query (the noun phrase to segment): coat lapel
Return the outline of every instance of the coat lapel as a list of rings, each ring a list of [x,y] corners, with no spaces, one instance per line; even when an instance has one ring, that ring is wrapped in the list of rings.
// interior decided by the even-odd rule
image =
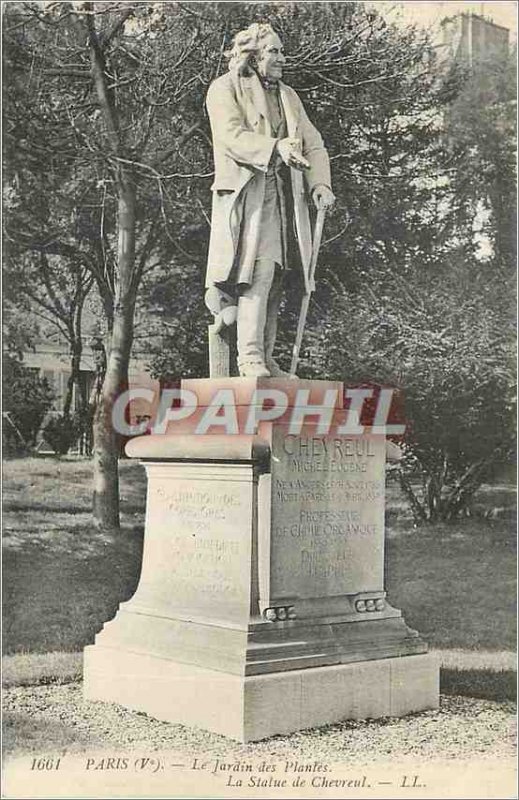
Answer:
[[[254,114],[258,115],[264,118],[264,119],[270,134],[271,128],[265,94],[258,77],[254,74],[247,76],[242,76],[240,81],[243,94],[247,102],[249,112],[249,116],[254,117]]]
[[[259,116],[263,118],[270,134],[272,135],[271,125],[264,91],[257,75],[254,73],[249,76],[240,76],[238,79],[239,91],[246,106],[247,115],[252,121]],[[299,108],[294,102],[288,87],[280,80],[279,85],[281,103],[284,111],[287,124],[287,135],[292,138],[296,136],[297,129],[299,121]]]

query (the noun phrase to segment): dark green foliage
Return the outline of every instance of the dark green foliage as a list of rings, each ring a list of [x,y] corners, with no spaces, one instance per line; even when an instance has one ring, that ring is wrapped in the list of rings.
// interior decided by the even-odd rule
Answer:
[[[3,360],[3,412],[8,414],[21,434],[27,447],[33,446],[44,418],[53,403],[54,395],[46,379],[40,378],[37,371],[26,368],[19,359],[9,354],[5,354]],[[4,427],[5,434],[10,438],[9,429],[7,423]]]
[[[51,417],[43,428],[43,435],[45,440],[57,455],[65,455],[77,440],[80,431],[79,420],[68,415],[62,415],[55,417]]]
[[[200,280],[199,270],[191,265],[184,265],[179,268],[165,270],[159,279],[150,284],[145,280],[141,298],[147,320],[147,329],[154,328],[155,334],[151,340],[153,345],[144,353],[149,362],[149,369],[151,376],[163,382],[183,378],[198,377],[208,374],[207,325],[213,320],[204,305],[203,284]],[[183,298],[183,305],[176,315],[172,315],[171,310],[179,303],[179,297]],[[150,338],[146,337],[145,341],[149,344]],[[150,349],[153,354],[150,359]]]
[[[440,264],[435,275],[418,275],[404,284],[396,278],[386,281],[384,292],[366,288],[352,295],[346,292],[331,294],[329,312],[323,325],[308,332],[308,364],[316,376],[320,373],[352,384],[377,383],[398,387],[403,394],[407,423],[404,445],[406,456],[400,467],[400,477],[418,521],[452,518],[469,507],[475,491],[499,463],[507,461],[513,453],[514,423],[514,366],[510,356],[513,340],[509,301],[510,283],[490,273],[486,265],[451,265],[442,269]]]

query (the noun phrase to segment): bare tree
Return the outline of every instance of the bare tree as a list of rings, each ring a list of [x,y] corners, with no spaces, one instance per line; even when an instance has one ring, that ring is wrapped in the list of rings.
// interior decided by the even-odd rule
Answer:
[[[95,282],[103,308],[106,337],[107,365],[94,423],[94,518],[99,527],[119,527],[118,459],[121,445],[112,423],[113,403],[128,384],[128,368],[133,339],[136,298],[142,277],[164,257],[164,239],[170,247],[175,242],[174,227],[167,210],[168,187],[178,175],[168,168],[199,130],[202,107],[189,108],[190,86],[204,78],[189,62],[198,57],[204,38],[198,19],[188,12],[156,13],[160,4],[108,2],[88,3],[22,3],[9,7],[5,26],[19,92],[28,87],[41,116],[43,136],[33,129],[18,107],[13,117],[24,120],[27,136],[21,142],[35,160],[42,156],[53,167],[54,181],[50,187],[53,207],[25,237],[26,248],[40,254],[40,273],[44,279],[50,254],[75,257],[78,271],[86,268]],[[38,292],[31,295],[36,305],[65,323],[50,283],[45,301]],[[37,169],[34,163],[10,178],[30,184]],[[58,183],[65,179],[66,202],[59,199]],[[180,178],[194,177],[188,169],[177,173]],[[172,142],[171,127],[181,134]],[[72,227],[65,214],[75,218]],[[16,123],[10,134],[16,138]]]

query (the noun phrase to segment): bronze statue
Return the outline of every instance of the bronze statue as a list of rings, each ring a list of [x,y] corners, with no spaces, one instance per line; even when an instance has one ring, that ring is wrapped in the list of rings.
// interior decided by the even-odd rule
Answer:
[[[229,57],[229,71],[211,84],[206,98],[213,138],[215,173],[211,231],[206,284],[206,303],[214,315],[228,324],[236,320],[239,375],[256,377],[285,376],[273,358],[284,273],[297,263],[308,272],[312,248],[312,238],[308,203],[313,200],[317,208],[329,208],[335,200],[331,187],[329,158],[319,133],[310,121],[296,92],[281,81],[285,57],[282,42],[270,25],[256,23],[236,35]]]

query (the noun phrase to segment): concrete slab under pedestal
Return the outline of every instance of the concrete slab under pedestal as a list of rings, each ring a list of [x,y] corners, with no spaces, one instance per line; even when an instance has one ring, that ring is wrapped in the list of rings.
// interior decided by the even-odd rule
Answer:
[[[245,742],[346,720],[398,716],[438,707],[439,675],[437,658],[431,653],[260,675],[242,676],[175,662],[146,654],[97,646],[85,648],[85,695],[87,699],[115,702],[168,722],[198,727]]]

